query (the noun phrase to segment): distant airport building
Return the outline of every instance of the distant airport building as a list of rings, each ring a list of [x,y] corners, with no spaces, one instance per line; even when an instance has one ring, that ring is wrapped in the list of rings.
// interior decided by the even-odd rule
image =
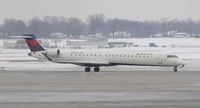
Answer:
[[[16,48],[17,40],[13,39],[8,39],[4,40],[3,46],[5,47],[3,48]]]
[[[149,47],[156,47],[158,46],[154,43],[149,43]]]

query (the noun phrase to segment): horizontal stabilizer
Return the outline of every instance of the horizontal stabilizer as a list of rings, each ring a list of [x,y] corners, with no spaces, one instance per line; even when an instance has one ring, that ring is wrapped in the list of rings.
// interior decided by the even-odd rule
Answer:
[[[27,38],[32,39],[34,37],[30,36],[9,36],[10,38],[19,39],[23,39]]]

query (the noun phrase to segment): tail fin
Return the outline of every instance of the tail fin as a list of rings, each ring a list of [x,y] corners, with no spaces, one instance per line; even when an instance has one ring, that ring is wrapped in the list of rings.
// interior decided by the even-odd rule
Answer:
[[[44,51],[45,51],[45,50],[36,39],[36,37],[34,35],[30,34],[26,34],[21,36],[25,36],[24,39],[25,39],[28,46],[31,51],[31,52]]]

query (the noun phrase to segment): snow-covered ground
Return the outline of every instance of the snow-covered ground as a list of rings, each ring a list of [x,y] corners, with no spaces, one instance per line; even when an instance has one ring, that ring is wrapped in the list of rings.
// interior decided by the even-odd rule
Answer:
[[[3,41],[4,40],[0,39],[0,48],[3,47]]]

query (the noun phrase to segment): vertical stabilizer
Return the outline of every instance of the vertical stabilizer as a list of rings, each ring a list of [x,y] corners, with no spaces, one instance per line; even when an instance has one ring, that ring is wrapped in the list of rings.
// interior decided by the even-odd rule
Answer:
[[[34,35],[30,34],[26,34],[21,36],[25,36],[24,39],[25,39],[28,46],[31,51],[31,52],[44,51],[45,51],[45,50],[36,39],[36,37]]]

